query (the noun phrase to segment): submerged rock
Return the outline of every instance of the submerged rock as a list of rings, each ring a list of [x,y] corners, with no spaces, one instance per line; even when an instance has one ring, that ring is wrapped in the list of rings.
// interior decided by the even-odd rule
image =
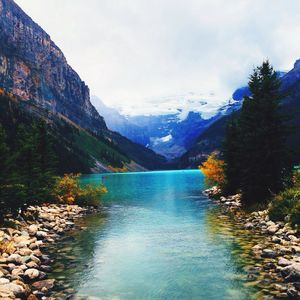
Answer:
[[[49,291],[49,290],[53,289],[55,283],[55,279],[46,279],[48,280],[44,280],[38,281],[32,284],[32,287],[38,290],[45,290]]]

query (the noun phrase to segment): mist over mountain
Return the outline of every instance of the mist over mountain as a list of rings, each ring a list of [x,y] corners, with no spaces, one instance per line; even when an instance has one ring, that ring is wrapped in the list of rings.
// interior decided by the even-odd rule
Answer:
[[[232,99],[219,103],[211,99],[205,100],[197,98],[194,93],[190,99],[180,95],[179,96],[165,97],[173,100],[166,106],[165,98],[161,101],[164,106],[155,112],[157,114],[125,115],[121,114],[117,109],[111,108],[106,105],[98,98],[94,96],[92,100],[100,114],[104,117],[107,125],[111,130],[119,132],[131,140],[151,149],[156,152],[164,156],[169,160],[175,159],[187,151],[193,144],[198,136],[208,127],[221,117],[239,109],[241,101]],[[215,96],[212,93],[211,98]],[[179,97],[183,97],[181,101]]]

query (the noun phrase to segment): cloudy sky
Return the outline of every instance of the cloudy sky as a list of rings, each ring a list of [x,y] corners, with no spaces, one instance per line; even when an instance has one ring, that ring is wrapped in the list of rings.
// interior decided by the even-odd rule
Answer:
[[[164,110],[169,96],[173,105],[184,103],[190,95],[203,99],[207,98],[214,103],[228,99],[234,89],[246,83],[249,74],[255,65],[260,63],[267,57],[278,71],[291,69],[295,60],[300,57],[300,0],[62,0],[15,0],[25,11],[50,34],[52,38],[65,54],[69,62],[91,89],[91,94],[99,96],[106,104],[121,108],[128,113],[133,112],[136,107],[139,111],[150,110],[153,102],[157,110],[161,104]]]

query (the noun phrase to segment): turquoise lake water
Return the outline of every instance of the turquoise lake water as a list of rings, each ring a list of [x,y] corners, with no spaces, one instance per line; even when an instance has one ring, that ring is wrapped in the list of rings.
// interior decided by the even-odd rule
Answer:
[[[234,254],[239,245],[232,234],[224,234],[227,230],[217,230],[223,220],[214,211],[214,203],[202,194],[203,186],[203,175],[197,170],[177,171],[92,175],[82,177],[82,183],[98,183],[102,180],[109,192],[104,197],[104,211],[100,214],[86,217],[84,223],[86,230],[74,233],[67,242],[57,246],[56,251],[61,254],[54,267],[53,276],[75,290],[78,296],[84,296],[88,299],[237,299],[251,299],[254,291],[244,285],[243,265]]]

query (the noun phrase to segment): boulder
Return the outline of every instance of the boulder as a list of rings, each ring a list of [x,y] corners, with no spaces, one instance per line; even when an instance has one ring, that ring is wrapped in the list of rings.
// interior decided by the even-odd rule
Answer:
[[[292,264],[293,262],[282,257],[278,260],[278,266],[285,267]]]
[[[267,258],[275,258],[277,256],[277,252],[271,249],[263,249],[261,256]]]
[[[279,229],[277,225],[272,225],[267,227],[267,232],[270,234],[275,234],[278,230]]]
[[[245,228],[248,229],[252,229],[254,227],[253,223],[249,222],[245,224]]]
[[[45,239],[47,237],[47,233],[44,231],[37,231],[36,236],[37,238],[41,239]]]
[[[284,277],[286,281],[300,281],[300,263],[293,263],[281,269],[281,273]]]
[[[7,258],[7,262],[13,263],[22,264],[22,257],[18,254],[12,254]]]
[[[31,280],[37,279],[39,277],[40,273],[37,269],[33,269],[34,268],[30,269],[27,269],[24,274],[25,276]]]
[[[38,290],[43,290],[41,289],[45,290],[45,288],[48,292],[50,290],[54,287],[55,281],[55,279],[46,279],[48,280],[43,280],[35,282],[32,285],[32,287]]]
[[[3,288],[11,292],[17,297],[23,297],[26,293],[26,291],[23,286],[20,285],[15,283],[9,283],[4,285],[3,284]]]
[[[6,278],[0,278],[0,286],[3,285],[8,284],[10,281]]]
[[[31,236],[35,236],[38,230],[38,226],[33,224],[28,227],[28,232]]]

